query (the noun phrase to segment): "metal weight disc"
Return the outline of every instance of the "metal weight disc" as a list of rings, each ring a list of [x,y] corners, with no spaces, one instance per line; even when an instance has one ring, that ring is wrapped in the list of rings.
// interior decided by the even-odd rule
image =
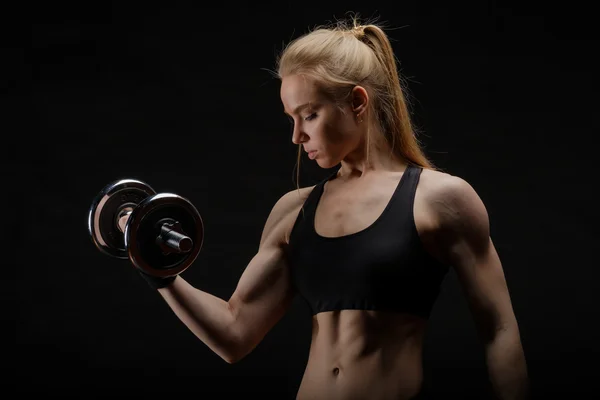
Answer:
[[[144,199],[133,211],[129,217],[125,229],[125,245],[129,253],[129,258],[136,268],[150,275],[160,277],[168,277],[178,275],[187,269],[196,259],[202,247],[204,235],[204,228],[202,218],[193,204],[183,197],[169,193],[160,193]],[[160,234],[161,220],[174,220],[179,222],[184,235],[192,239],[192,246],[189,251],[182,253],[171,252],[166,254],[157,243],[157,238]]]
[[[126,207],[134,208],[145,199],[157,193],[148,185],[142,181],[131,179],[122,179],[109,184],[103,188],[100,192],[94,199],[88,213],[88,230],[94,244],[102,252],[113,257],[124,259],[128,259],[128,254],[124,239],[124,235],[118,227],[117,222],[118,215],[121,210]]]

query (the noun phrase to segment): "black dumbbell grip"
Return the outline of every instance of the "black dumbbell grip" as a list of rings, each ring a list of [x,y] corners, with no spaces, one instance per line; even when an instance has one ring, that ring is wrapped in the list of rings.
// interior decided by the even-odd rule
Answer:
[[[191,239],[187,236],[174,230],[172,224],[163,224],[161,228],[161,234],[160,238],[162,242],[178,253],[185,253],[190,251],[193,247],[193,243]]]
[[[156,290],[162,288],[169,286],[176,278],[176,276],[169,277],[165,278],[158,277],[147,274],[142,271],[138,269],[138,273],[144,278],[151,288]]]

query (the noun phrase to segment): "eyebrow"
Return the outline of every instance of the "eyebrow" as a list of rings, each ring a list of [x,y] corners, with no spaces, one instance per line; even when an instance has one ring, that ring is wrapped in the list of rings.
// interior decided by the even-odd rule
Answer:
[[[305,103],[303,104],[298,106],[293,110],[292,114],[299,114],[297,113],[311,104],[309,103]],[[285,110],[284,109],[284,114],[289,115]]]

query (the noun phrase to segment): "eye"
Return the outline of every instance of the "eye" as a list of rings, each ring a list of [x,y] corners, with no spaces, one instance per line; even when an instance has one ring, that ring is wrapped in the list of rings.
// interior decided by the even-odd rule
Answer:
[[[312,113],[314,114],[311,114],[304,119],[307,121],[309,121],[315,118],[316,117],[316,113]]]

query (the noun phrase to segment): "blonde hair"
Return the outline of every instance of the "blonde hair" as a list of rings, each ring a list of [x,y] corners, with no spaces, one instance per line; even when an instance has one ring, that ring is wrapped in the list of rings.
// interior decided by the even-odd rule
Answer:
[[[285,47],[276,60],[276,73],[279,80],[289,75],[303,75],[312,78],[322,93],[337,104],[342,104],[349,99],[355,86],[363,86],[372,100],[367,113],[367,164],[371,140],[371,127],[377,126],[390,147],[392,153],[409,163],[429,169],[439,170],[425,155],[410,117],[409,106],[401,80],[393,50],[388,37],[381,26],[373,22],[361,25],[356,17],[327,25],[320,25],[292,41]],[[299,189],[299,167],[302,149],[299,144],[298,153],[297,184]]]

